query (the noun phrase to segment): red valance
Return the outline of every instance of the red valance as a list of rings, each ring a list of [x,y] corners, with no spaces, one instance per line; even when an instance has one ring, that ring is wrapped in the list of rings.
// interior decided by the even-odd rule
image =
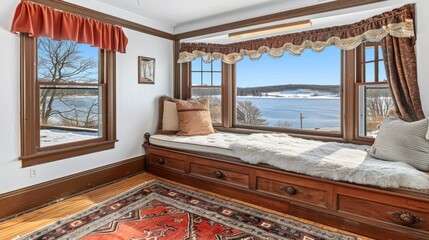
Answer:
[[[79,43],[85,43],[102,49],[115,51],[125,53],[128,40],[123,31],[120,27],[68,13],[64,12],[48,7],[24,1],[17,6],[14,18],[11,31],[14,32],[28,33],[32,37],[49,37],[55,40],[72,40]]]

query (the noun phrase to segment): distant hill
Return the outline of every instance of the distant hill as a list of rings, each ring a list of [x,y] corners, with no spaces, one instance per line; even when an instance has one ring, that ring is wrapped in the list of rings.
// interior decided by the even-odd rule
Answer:
[[[251,87],[243,88],[237,87],[237,96],[261,96],[268,93],[277,92],[289,91],[300,90],[308,90],[312,92],[325,92],[334,95],[339,95],[340,91],[340,85],[317,85],[295,84],[289,84],[287,85],[264,86],[256,87]]]

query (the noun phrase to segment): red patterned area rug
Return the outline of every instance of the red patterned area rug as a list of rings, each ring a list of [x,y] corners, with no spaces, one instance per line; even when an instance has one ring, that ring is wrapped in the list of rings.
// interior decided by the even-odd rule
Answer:
[[[204,193],[199,192],[180,186],[154,179],[103,203],[24,236],[15,239],[23,239],[73,239],[96,240],[112,239],[131,240],[155,240],[170,239],[179,240],[184,239],[188,240],[211,239],[225,240],[240,239],[252,240],[267,239],[319,240],[326,239],[357,239],[356,237],[337,232],[331,231],[266,212],[244,205],[229,201]]]

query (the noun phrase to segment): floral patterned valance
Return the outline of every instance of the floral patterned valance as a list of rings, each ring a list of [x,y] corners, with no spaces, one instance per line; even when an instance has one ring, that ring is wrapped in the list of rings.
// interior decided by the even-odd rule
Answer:
[[[296,56],[300,55],[307,49],[311,49],[315,52],[322,52],[326,47],[335,46],[343,50],[349,50],[357,47],[364,42],[378,42],[388,35],[401,38],[412,38],[413,42],[415,41],[414,24],[414,5],[405,5],[403,7],[386,12],[356,23],[352,24],[296,33],[270,37],[228,44],[192,43],[181,43],[178,63],[183,63],[192,61],[199,57],[206,63],[219,59],[228,64],[234,64],[241,60],[246,56],[253,60],[259,59],[265,53],[274,58],[281,57],[286,52]]]

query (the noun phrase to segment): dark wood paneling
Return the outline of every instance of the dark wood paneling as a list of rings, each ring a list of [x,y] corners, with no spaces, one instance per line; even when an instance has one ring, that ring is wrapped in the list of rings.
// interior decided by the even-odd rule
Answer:
[[[0,195],[0,219],[32,209],[42,206],[56,200],[66,198],[86,190],[92,189],[122,178],[131,176],[144,170],[144,156],[140,156],[134,158],[105,166],[53,180]]]
[[[384,203],[379,203],[372,201],[365,200],[360,198],[341,195],[339,195],[338,200],[338,211],[348,213],[373,219],[377,219],[388,223],[406,226],[418,230],[429,230],[429,212],[425,212],[415,211],[405,208],[392,205]],[[408,222],[402,222],[401,214]]]
[[[411,231],[406,232],[401,230],[381,226],[377,224],[370,224],[370,221],[364,222],[357,221],[338,216],[306,207],[293,204],[291,204],[289,214],[295,216],[313,221],[347,231],[356,233],[370,237],[378,239],[389,240],[401,240],[410,239],[417,240],[427,240],[429,236],[428,235],[424,236],[419,234],[415,234]]]
[[[326,207],[328,206],[327,195],[326,191],[321,190],[300,185],[288,182],[281,182],[266,178],[258,177],[257,180],[257,191],[259,191],[284,197],[292,200],[300,201],[304,201],[307,203],[313,204],[321,206]]]
[[[181,66],[177,61],[179,58],[180,46],[180,42],[179,40],[175,40],[173,44],[173,75],[174,79],[173,80],[173,93],[174,98],[179,99],[180,99],[181,95],[181,77],[180,73],[181,69],[180,70]]]
[[[117,17],[113,16],[97,11],[90,9],[74,4],[65,1],[59,0],[31,0],[31,2],[37,3],[60,10],[96,20],[116,25],[144,33],[163,38],[167,39],[174,40],[174,35],[146,26],[130,21]]]
[[[226,158],[219,155],[215,156],[209,156],[153,146],[145,144],[147,155],[155,154],[175,159],[181,159],[185,161],[185,173],[170,170],[154,165],[147,165],[147,172],[179,182],[241,200],[317,222],[363,235],[380,239],[429,239],[429,232],[426,225],[428,217],[429,205],[428,194],[402,190],[385,189],[329,180],[286,172],[275,168],[263,165],[250,165],[236,159]],[[244,182],[242,178],[226,180],[217,179],[214,173],[220,169],[224,169],[247,177]],[[410,213],[421,219],[417,223],[409,225],[401,224],[392,218],[401,218],[406,221]],[[289,186],[294,187],[297,192],[291,195],[282,193],[279,189]],[[398,217],[382,215],[395,211],[407,214]]]
[[[154,154],[152,154],[148,156],[148,164],[158,165],[160,167],[166,168],[172,170],[178,171],[181,172],[185,172],[185,164],[184,160],[174,159],[167,157]]]
[[[364,5],[385,1],[387,0],[339,0],[337,1],[329,2],[300,8],[276,13],[244,20],[234,22],[215,26],[193,31],[191,31],[175,35],[176,40],[194,37],[218,32],[231,30],[246,27],[278,21],[288,19],[305,16],[332,11],[354,7]]]
[[[195,163],[190,163],[190,174],[205,178],[209,178],[215,180],[222,181],[228,184],[236,185],[241,186],[245,188],[249,188],[249,175],[241,173],[237,171],[228,170],[224,165],[219,163],[208,166]]]
[[[214,183],[206,178],[200,178],[193,175],[188,175],[176,172],[169,171],[155,166],[147,165],[146,169],[148,173],[168,179],[195,187],[201,189],[229,197],[239,200],[258,205],[258,206],[275,210],[286,213],[289,211],[289,205],[288,201],[281,199],[277,198],[270,198],[263,194],[254,194],[254,192],[250,190],[246,190],[242,188],[231,185],[217,183]]]

